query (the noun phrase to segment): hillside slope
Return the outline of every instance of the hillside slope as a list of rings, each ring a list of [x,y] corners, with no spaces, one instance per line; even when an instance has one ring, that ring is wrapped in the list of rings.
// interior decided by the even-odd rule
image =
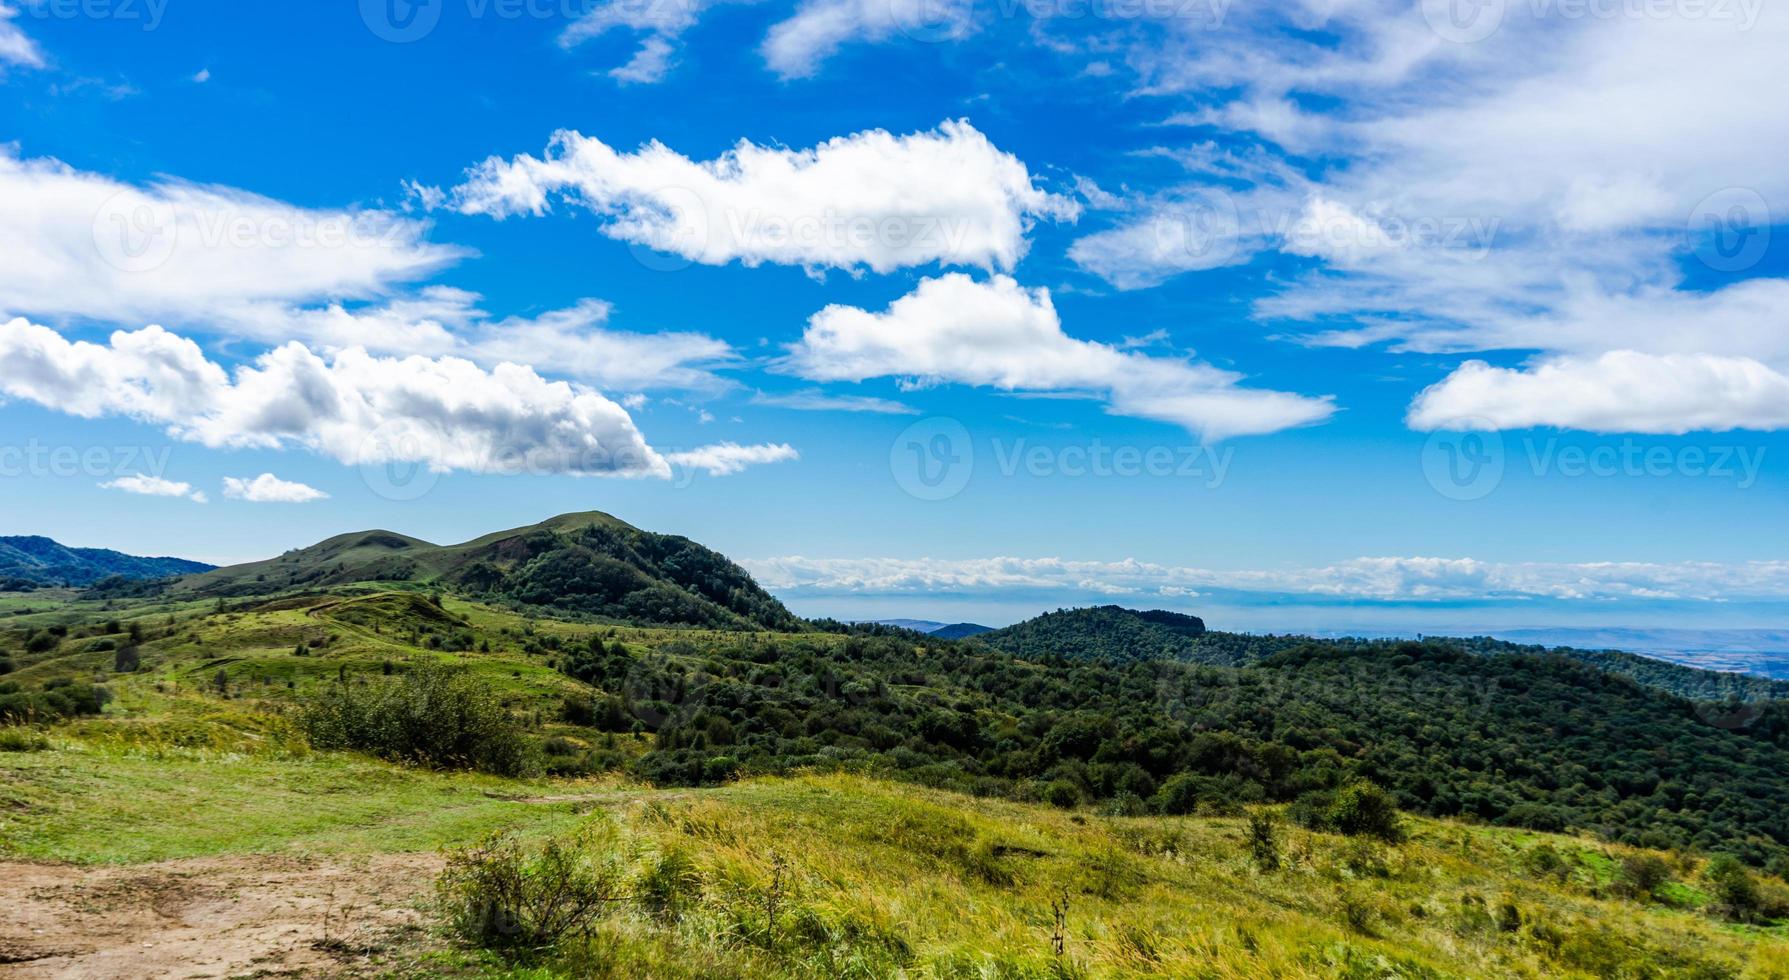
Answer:
[[[121,958],[183,972],[202,962],[213,975],[340,975],[323,951],[352,945],[370,976],[524,976],[493,955],[455,947],[400,913],[432,893],[444,846],[465,846],[498,829],[524,839],[555,838],[597,867],[613,867],[628,900],[614,902],[583,936],[528,955],[528,978],[907,977],[1693,977],[1782,978],[1789,969],[1789,945],[1777,929],[1720,922],[1701,861],[1673,862],[1648,894],[1626,891],[1623,868],[1650,855],[1583,839],[1413,819],[1397,844],[1345,838],[1279,822],[1268,865],[1254,853],[1247,818],[1131,818],[988,800],[845,775],[753,780],[707,790],[662,791],[606,782],[548,784],[409,770],[331,753],[289,759],[258,753],[155,757],[75,741],[44,752],[0,754],[0,786],[33,816],[1,841],[0,894],[13,914],[0,924],[0,948],[40,970],[85,975],[115,972]],[[169,930],[168,920],[202,915],[206,927]],[[125,821],[133,834],[97,832]],[[153,907],[119,898],[153,894]]]
[[[139,557],[106,549],[69,547],[43,536],[0,536],[0,581],[11,580],[39,585],[85,586],[115,576],[131,579],[152,579],[203,572],[216,567],[205,563],[170,557]]]
[[[181,581],[174,593],[227,597],[271,594],[295,588],[318,588],[359,583],[411,583],[521,604],[632,622],[737,629],[797,630],[802,624],[731,560],[686,538],[643,531],[605,513],[564,514],[535,525],[491,533],[462,544],[443,546],[384,530],[347,533],[269,560],[224,568]]]

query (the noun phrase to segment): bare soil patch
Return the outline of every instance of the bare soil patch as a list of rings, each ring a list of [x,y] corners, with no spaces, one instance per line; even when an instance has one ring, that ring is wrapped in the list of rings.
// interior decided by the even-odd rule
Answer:
[[[82,867],[70,865],[0,862],[0,978],[145,978],[271,976],[350,976],[373,969],[387,955],[422,939],[424,919],[420,906],[426,901],[441,859],[432,853],[345,859],[256,856],[196,859],[123,866]]]

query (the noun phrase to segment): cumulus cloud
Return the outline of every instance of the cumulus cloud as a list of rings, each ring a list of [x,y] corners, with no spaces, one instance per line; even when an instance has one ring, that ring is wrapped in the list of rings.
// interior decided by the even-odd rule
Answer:
[[[1183,359],[1151,356],[1067,336],[1046,289],[1026,289],[1006,275],[982,283],[958,272],[927,280],[880,312],[832,304],[817,313],[777,369],[816,381],[859,381],[880,376],[907,379],[914,384],[953,383],[1029,392],[1087,392],[1104,398],[1111,412],[1175,423],[1207,439],[1266,433],[1321,421],[1334,412],[1330,399],[1240,386],[1242,375]]]
[[[803,0],[792,16],[772,26],[760,49],[769,67],[785,78],[811,77],[827,59],[849,43],[881,43],[900,36],[928,42],[960,39],[973,31],[973,4],[967,0]]]
[[[327,498],[329,494],[305,484],[280,479],[268,472],[253,478],[241,478],[227,477],[223,479],[225,497],[250,502],[303,503]]]
[[[1411,405],[1408,422],[1414,429],[1500,429],[1551,426],[1601,432],[1680,434],[1698,430],[1723,431],[1738,428],[1769,430],[1789,427],[1789,378],[1754,359],[1703,354],[1649,354],[1632,351],[1612,351],[1596,357],[1552,357],[1524,368],[1498,368],[1480,360],[1467,361],[1441,381],[1424,390]]]
[[[968,121],[948,121],[933,131],[896,136],[880,129],[839,137],[802,151],[742,142],[715,160],[694,161],[655,141],[631,153],[618,152],[600,140],[566,130],[555,134],[544,157],[491,158],[473,168],[451,195],[448,205],[463,213],[499,217],[545,213],[559,199],[598,214],[603,235],[706,265],[785,263],[811,269],[868,269],[879,272],[932,263],[1010,269],[1027,250],[1027,234],[1035,220],[1075,220],[1080,208],[1072,199],[1040,189],[1021,160],[998,149]]]
[[[466,255],[465,250],[426,241],[427,224],[384,211],[305,209],[235,189],[165,179],[142,187],[74,169],[51,159],[21,159],[13,148],[0,149],[0,250],[0,309],[22,315],[86,317],[117,322],[211,319],[248,303],[379,296],[396,284],[426,275]]]
[[[609,389],[638,390],[661,388],[718,391],[731,385],[713,372],[738,360],[729,344],[704,334],[671,331],[649,334],[616,330],[609,325],[614,311],[608,302],[591,299],[532,317],[495,318],[478,307],[480,296],[454,287],[430,286],[414,294],[381,303],[350,306],[338,303],[306,308],[266,305],[241,311],[231,322],[233,333],[271,342],[297,337],[327,350],[358,346],[381,353],[461,356],[487,366],[508,362],[536,365],[553,373]]]
[[[764,586],[783,595],[1015,595],[1039,593],[1170,599],[1221,591],[1379,601],[1459,601],[1489,599],[1544,599],[1597,601],[1649,599],[1717,601],[1740,598],[1781,598],[1789,593],[1789,562],[1767,561],[1732,563],[1496,563],[1464,558],[1410,557],[1363,557],[1330,565],[1274,570],[1220,570],[1142,562],[1000,557],[977,559],[820,559],[791,556],[741,562]]]
[[[751,464],[795,458],[789,446],[743,447],[729,443],[686,451],[671,459],[649,446],[624,407],[585,386],[543,378],[530,367],[503,362],[488,370],[460,357],[380,357],[352,347],[324,356],[295,341],[273,348],[230,372],[208,359],[196,343],[157,326],[113,333],[105,345],[67,339],[53,329],[17,318],[0,325],[0,394],[84,417],[121,416],[164,426],[173,437],[217,448],[306,449],[350,465],[413,463],[444,471],[670,478],[673,462],[723,476]]]
[[[563,382],[546,381],[528,367],[505,363],[487,371],[461,358],[380,358],[353,347],[326,359],[295,341],[266,352],[231,375],[205,357],[196,344],[156,326],[114,333],[106,345],[68,341],[55,331],[20,319],[0,325],[0,393],[86,417],[118,415],[165,426],[175,437],[218,448],[305,448],[348,464],[399,462],[426,464],[439,470],[516,471],[666,477],[670,466],[645,441],[624,409],[598,393]]]
[[[788,444],[743,445],[731,442],[724,442],[686,451],[670,452],[665,455],[666,460],[673,466],[702,471],[714,476],[732,475],[752,465],[799,460],[799,453]]]
[[[194,490],[190,484],[142,474],[133,474],[123,476],[99,484],[102,488],[118,490],[139,495],[186,498],[198,503],[207,503],[207,497],[203,492]]]

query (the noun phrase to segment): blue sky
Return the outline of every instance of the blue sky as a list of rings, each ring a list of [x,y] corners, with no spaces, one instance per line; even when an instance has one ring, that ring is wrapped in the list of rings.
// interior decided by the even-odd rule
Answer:
[[[1003,621],[1092,600],[1187,609],[1234,628],[1444,629],[1528,625],[1781,626],[1788,592],[1789,260],[1781,58],[1789,17],[1751,1],[1711,4],[1177,0],[806,0],[802,2],[393,0],[340,5],[13,1],[0,25],[0,453],[7,533],[217,561],[254,559],[349,529],[381,526],[444,542],[587,508],[695,538],[738,558],[801,613]]]

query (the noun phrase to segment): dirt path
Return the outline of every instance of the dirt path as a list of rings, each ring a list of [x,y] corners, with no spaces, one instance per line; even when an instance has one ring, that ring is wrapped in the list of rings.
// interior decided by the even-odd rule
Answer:
[[[307,859],[263,856],[183,860],[140,865],[95,867],[0,862],[0,978],[133,978],[354,975],[372,966],[381,953],[418,938],[425,919],[416,906],[427,898],[441,858],[431,853],[351,859]]]

